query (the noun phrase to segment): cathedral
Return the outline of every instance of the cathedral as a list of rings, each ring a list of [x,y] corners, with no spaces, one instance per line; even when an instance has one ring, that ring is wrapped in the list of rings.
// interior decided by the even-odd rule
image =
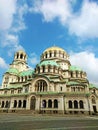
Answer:
[[[80,68],[76,66],[73,66],[70,61],[69,56],[65,50],[59,47],[55,46],[53,46],[43,51],[43,52],[40,58],[40,62],[38,63],[34,69],[32,69],[28,66],[27,61],[27,53],[21,50],[16,52],[14,56],[13,62],[9,65],[9,69],[4,73],[2,80],[2,86],[0,89],[0,112],[19,113],[24,113],[45,114],[96,114],[98,111],[98,88],[93,84],[91,84],[87,78],[87,74]]]

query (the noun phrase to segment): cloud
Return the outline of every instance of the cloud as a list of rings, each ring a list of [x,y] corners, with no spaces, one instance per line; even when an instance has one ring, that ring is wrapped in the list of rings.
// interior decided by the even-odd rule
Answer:
[[[98,59],[93,52],[92,52],[82,51],[84,52],[74,53],[70,53],[70,60],[72,65],[80,66],[87,74],[89,81],[98,85]]]
[[[31,53],[28,59],[29,64],[34,67],[35,65],[39,63],[39,58],[35,53]]]
[[[0,21],[0,43],[2,48],[8,48],[8,54],[11,55],[11,53],[20,49],[24,49],[23,48],[21,44],[19,39],[20,31],[21,31],[25,29],[26,29],[25,21],[24,18],[26,17],[24,17],[28,11],[28,6],[24,0],[23,2],[22,0],[21,5],[18,0],[9,0],[9,1],[10,2],[6,3],[7,1],[5,0],[0,0],[0,18],[1,16]]]
[[[13,15],[15,14],[16,10],[16,0],[9,0],[8,2],[5,0],[0,0],[0,30],[5,30],[10,28],[12,24],[13,20]]]
[[[39,1],[35,1],[35,3],[33,9],[30,10],[36,12],[34,13],[39,13],[43,15],[44,21],[49,22],[50,22],[56,19],[57,17],[61,23],[64,24],[65,24],[68,18],[68,16],[69,18],[71,14],[70,11],[71,10],[70,5],[68,1],[69,0],[60,0],[62,1],[58,0],[37,0]]]
[[[62,25],[66,28],[68,28],[70,34],[73,34],[79,37],[84,38],[98,38],[98,7],[98,3],[94,1],[84,0],[81,3],[81,4],[80,8],[76,11],[75,12],[73,11],[76,6],[74,6],[79,4],[77,0],[59,0],[37,0],[39,1],[35,1],[35,3],[32,9],[31,8],[31,12],[40,13],[43,17],[44,21],[49,22],[51,22],[55,20],[56,19],[58,19],[61,24]]]
[[[98,21],[98,4],[95,2],[90,2],[87,0],[85,1],[84,1],[81,9],[80,12],[76,13],[78,14],[73,14],[73,16],[70,21],[69,24],[69,30],[71,34],[75,34],[76,36],[88,38],[98,38],[98,23],[97,25]]]
[[[7,69],[8,67],[8,65],[2,57],[0,57],[0,68],[3,69]]]

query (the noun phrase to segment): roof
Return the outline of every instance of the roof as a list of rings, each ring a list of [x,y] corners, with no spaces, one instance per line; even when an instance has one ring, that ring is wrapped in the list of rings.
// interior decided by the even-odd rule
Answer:
[[[79,67],[75,66],[70,66],[69,70],[72,71],[81,71],[83,70]]]
[[[96,85],[92,84],[89,84],[89,88],[96,88]]]
[[[28,69],[30,70],[20,72],[19,74],[19,71],[15,68],[10,68],[5,72],[8,73],[14,74],[20,76],[25,76],[32,75],[34,72],[34,70]]]
[[[23,71],[18,75],[22,76],[26,76],[31,75],[34,73],[34,70],[30,70],[26,71]]]
[[[55,51],[53,50],[61,51],[65,52],[65,50],[59,47],[55,46],[48,48],[43,52],[50,51]]]
[[[74,81],[69,81],[71,82],[67,82],[67,85],[76,85],[81,83]]]
[[[38,66],[48,65],[55,66],[59,67],[59,66],[56,62],[51,60],[46,60],[48,61],[43,61],[38,64]]]
[[[12,74],[18,75],[19,71],[15,68],[10,68],[5,72],[9,73],[13,73]]]

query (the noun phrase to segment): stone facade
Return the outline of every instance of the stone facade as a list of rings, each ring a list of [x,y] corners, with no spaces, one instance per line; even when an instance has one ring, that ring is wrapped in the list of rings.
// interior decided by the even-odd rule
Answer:
[[[98,110],[98,91],[97,87],[96,87],[88,81],[86,73],[80,68],[76,66],[72,66],[69,59],[69,55],[61,48],[54,46],[45,50],[41,56],[39,65],[38,63],[33,71],[29,66],[28,68],[27,59],[27,54],[23,51],[19,51],[15,53],[14,58],[14,59],[8,70],[4,73],[2,82],[2,86],[0,89],[0,112],[28,112],[35,113],[58,114],[56,113],[65,114],[96,114]]]

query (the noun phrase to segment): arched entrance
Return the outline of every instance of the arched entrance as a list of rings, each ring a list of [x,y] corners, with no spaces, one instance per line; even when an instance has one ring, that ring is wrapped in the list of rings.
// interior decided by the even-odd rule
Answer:
[[[31,110],[35,110],[36,104],[36,100],[35,96],[32,96],[31,99],[30,104],[30,108]]]

